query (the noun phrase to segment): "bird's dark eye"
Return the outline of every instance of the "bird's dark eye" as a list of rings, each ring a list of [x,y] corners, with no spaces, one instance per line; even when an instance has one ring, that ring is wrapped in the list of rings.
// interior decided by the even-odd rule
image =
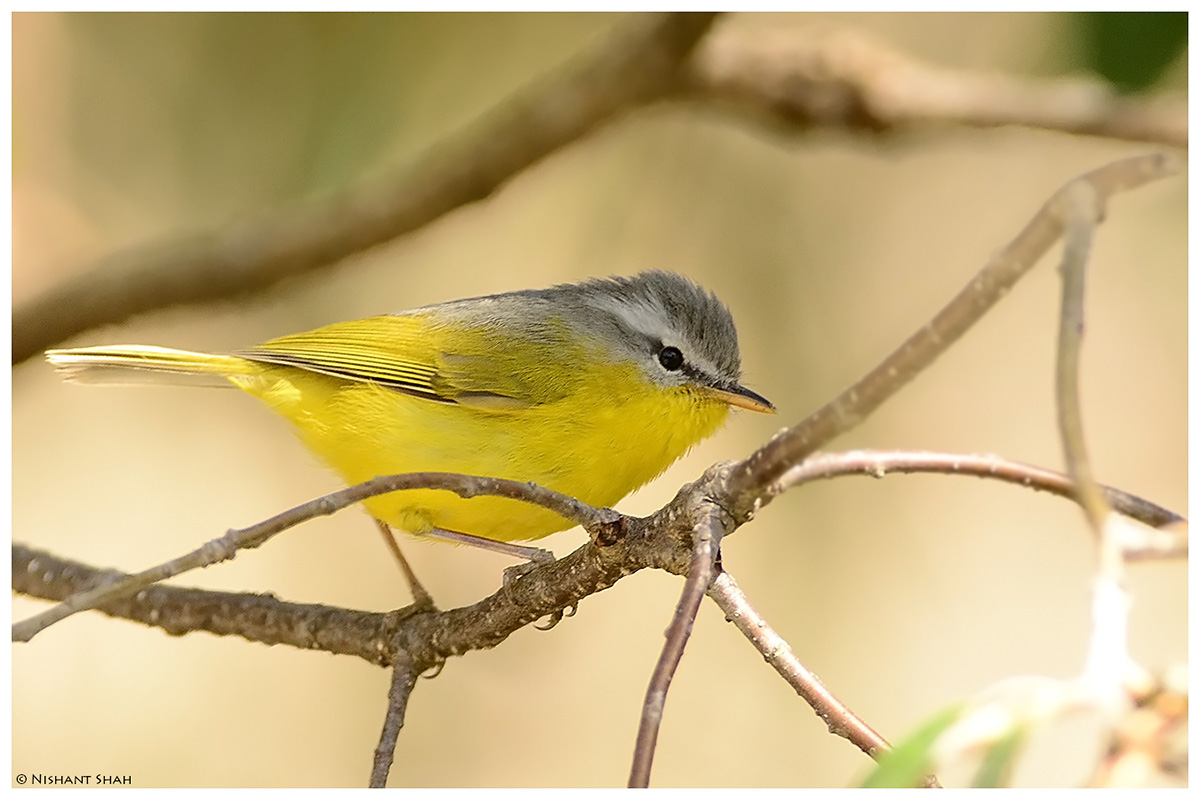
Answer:
[[[666,346],[661,349],[658,355],[658,359],[663,367],[667,370],[672,372],[681,369],[684,363],[684,357],[681,351],[677,348],[673,346]]]

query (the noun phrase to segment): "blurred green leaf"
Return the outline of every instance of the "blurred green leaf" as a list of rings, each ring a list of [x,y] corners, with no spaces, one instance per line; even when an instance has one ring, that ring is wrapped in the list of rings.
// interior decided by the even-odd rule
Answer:
[[[959,704],[944,709],[929,719],[913,733],[890,751],[882,754],[876,767],[862,783],[862,788],[901,788],[921,786],[932,765],[931,747],[944,732],[960,718],[964,706]]]
[[[1075,15],[1078,34],[1082,42],[1086,65],[1122,91],[1138,91],[1153,85],[1185,48],[1187,42],[1188,14],[1183,12],[1085,12]]]
[[[1015,759],[1025,741],[1027,730],[1017,729],[994,743],[985,753],[980,766],[974,777],[972,784],[974,788],[994,788],[1006,786],[1010,783]]]

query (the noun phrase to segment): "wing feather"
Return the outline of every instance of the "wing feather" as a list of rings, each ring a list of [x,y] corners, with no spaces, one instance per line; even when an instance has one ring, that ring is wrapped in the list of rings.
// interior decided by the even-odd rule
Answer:
[[[542,326],[517,336],[496,325],[464,324],[438,324],[422,313],[379,316],[341,323],[274,339],[234,355],[256,362],[291,367],[350,381],[371,383],[422,398],[500,412],[515,410],[556,400],[566,395],[579,378],[577,365],[582,362],[571,358],[561,326]]]

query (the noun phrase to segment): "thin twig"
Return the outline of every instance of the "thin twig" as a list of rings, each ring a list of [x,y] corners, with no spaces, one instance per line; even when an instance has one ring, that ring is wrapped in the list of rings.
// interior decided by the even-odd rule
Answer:
[[[418,488],[450,490],[462,497],[495,496],[520,500],[544,507],[591,531],[612,527],[620,517],[610,510],[596,509],[568,496],[531,483],[450,473],[425,472],[378,477],[302,504],[248,528],[229,531],[223,536],[208,542],[188,554],[119,580],[109,581],[90,590],[68,598],[64,602],[12,626],[12,641],[28,641],[40,631],[80,611],[86,610],[113,599],[130,595],[154,584],[197,568],[207,567],[232,558],[238,550],[256,548],[283,531],[319,516],[326,516],[368,498],[394,491]]]
[[[369,788],[384,788],[393,762],[395,750],[400,730],[403,726],[408,700],[415,685],[418,673],[414,668],[412,662],[406,656],[397,659],[393,665],[393,674],[389,692],[388,707],[379,743],[375,751],[369,783]]]
[[[880,753],[890,748],[888,742],[867,723],[846,706],[823,685],[819,678],[802,664],[786,640],[775,631],[751,604],[732,575],[723,570],[714,580],[708,594],[724,612],[726,619],[738,628],[771,665],[823,721],[831,732],[848,740],[870,757],[877,759]],[[939,785],[935,776],[927,776],[924,786],[935,787]]]
[[[856,426],[940,356],[1008,292],[1015,283],[1033,267],[1062,234],[1064,195],[1077,180],[1092,185],[1101,201],[1115,194],[1179,172],[1179,159],[1159,154],[1116,161],[1076,179],[1054,194],[1014,240],[1000,250],[942,310],[867,375],[796,426],[782,432],[740,464],[730,477],[730,488],[734,502],[731,508],[736,519],[744,518],[772,499],[763,492],[788,470],[834,438]]]
[[[892,474],[934,473],[948,475],[961,475],[996,480],[1051,493],[1069,499],[1076,499],[1075,486],[1069,477],[1058,472],[989,455],[904,451],[855,450],[846,452],[816,453],[790,469],[768,489],[767,494],[773,496],[808,482],[855,474],[879,478]],[[1176,529],[1185,518],[1147,500],[1111,487],[1099,486],[1107,502],[1117,512],[1152,527],[1124,548],[1127,559],[1179,558],[1188,556],[1188,538]]]
[[[1109,510],[1102,490],[1097,484],[1090,465],[1082,423],[1079,381],[1080,359],[1084,320],[1083,314],[1086,267],[1090,252],[1095,224],[1104,217],[1102,202],[1091,185],[1082,181],[1071,183],[1063,196],[1064,236],[1063,253],[1059,271],[1063,282],[1057,354],[1055,395],[1058,420],[1068,473],[1076,486],[1077,498],[1098,538]]]
[[[874,758],[881,751],[890,747],[885,739],[829,692],[816,675],[805,668],[785,639],[776,632],[750,603],[732,576],[724,570],[715,580],[707,593],[724,612],[727,620],[733,623],[773,667],[827,725],[830,732],[847,739],[866,754]]]
[[[266,218],[213,233],[117,253],[13,311],[12,359],[15,365],[83,331],[171,305],[203,302],[258,290],[329,265],[345,257],[409,233],[462,206],[485,199],[515,175],[622,113],[664,96],[679,83],[679,65],[711,27],[715,14],[638,14],[598,50],[514,95],[456,136],[446,138],[409,169],[358,188],[328,202],[284,210]]]
[[[672,621],[666,632],[664,645],[648,686],[638,730],[628,786],[632,788],[648,788],[658,733],[660,729],[668,691],[691,634],[700,604],[713,579],[716,559],[723,531],[719,516],[719,507],[707,503],[704,511],[694,529],[694,544],[688,572]]]

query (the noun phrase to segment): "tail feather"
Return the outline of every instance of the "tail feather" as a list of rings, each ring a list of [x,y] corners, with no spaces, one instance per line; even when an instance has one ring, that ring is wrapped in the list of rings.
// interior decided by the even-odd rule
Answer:
[[[227,377],[254,373],[253,365],[244,359],[232,356],[216,355],[142,345],[118,345],[46,351],[46,358],[65,379],[88,384],[160,384],[227,387],[233,386]]]

